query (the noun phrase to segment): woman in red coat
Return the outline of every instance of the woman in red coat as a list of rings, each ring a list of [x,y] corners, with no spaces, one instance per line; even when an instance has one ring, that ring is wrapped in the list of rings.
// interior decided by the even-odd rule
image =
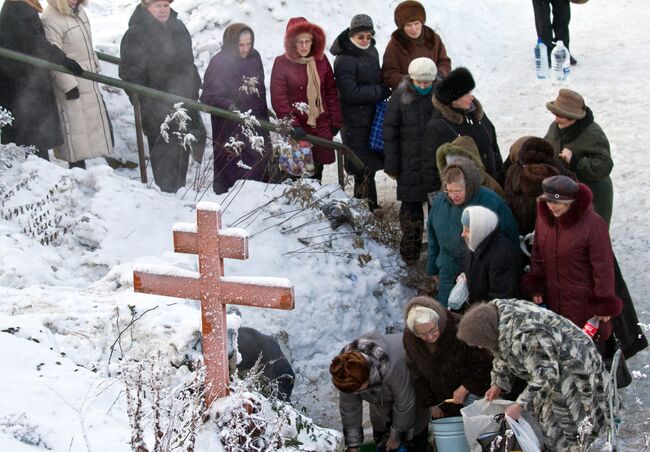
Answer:
[[[604,342],[611,333],[611,317],[620,314],[623,305],[615,292],[613,251],[606,222],[593,210],[591,190],[585,185],[578,183],[566,176],[559,175],[547,178],[542,183],[543,194],[538,198],[534,245],[531,260],[531,271],[523,278],[522,289],[537,304],[546,303],[549,309],[567,318],[581,328],[591,317],[596,316],[600,321],[600,327],[594,339],[598,342]]]
[[[278,119],[293,116],[294,136],[299,139],[306,134],[311,134],[331,141],[341,128],[342,123],[333,70],[324,52],[326,41],[324,31],[318,26],[309,22],[303,17],[289,19],[284,39],[285,53],[275,59],[271,76],[271,102]],[[335,155],[332,149],[315,146],[312,150],[316,168],[315,178],[321,179],[324,164],[335,162]],[[296,103],[305,103],[308,107],[304,113],[295,107]]]

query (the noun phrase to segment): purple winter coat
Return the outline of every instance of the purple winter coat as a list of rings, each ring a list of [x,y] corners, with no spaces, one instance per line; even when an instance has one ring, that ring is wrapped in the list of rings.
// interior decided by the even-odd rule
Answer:
[[[251,28],[243,24],[231,24],[224,33],[222,50],[213,57],[209,64],[204,77],[203,89],[200,99],[203,103],[224,109],[236,109],[242,112],[250,111],[258,119],[267,121],[269,119],[263,68],[260,54],[253,48],[245,58],[241,58],[238,52],[239,36],[245,32],[249,32],[253,38],[254,46],[254,35]],[[250,146],[248,141],[243,135],[239,124],[215,116],[211,116],[214,157],[214,191],[218,194],[225,193],[238,179],[263,180],[268,160],[268,151],[264,156]],[[231,136],[238,140],[243,141],[246,145],[239,156],[223,148]],[[246,93],[241,89],[244,78],[257,77],[257,93],[251,92]],[[269,142],[268,132],[257,131],[258,135],[263,136],[267,145]],[[253,169],[248,169],[238,166],[239,160]]]

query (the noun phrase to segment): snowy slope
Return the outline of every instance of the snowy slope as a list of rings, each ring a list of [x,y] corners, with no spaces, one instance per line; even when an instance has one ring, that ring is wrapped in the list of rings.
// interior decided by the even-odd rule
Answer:
[[[316,421],[333,428],[339,424],[326,365],[342,344],[364,331],[400,324],[402,305],[412,292],[393,284],[400,260],[378,244],[367,241],[365,246],[376,257],[364,268],[347,255],[313,253],[285,255],[304,246],[298,239],[333,232],[314,212],[290,220],[282,226],[299,229],[284,234],[276,227],[257,233],[289,217],[296,205],[275,203],[249,221],[238,223],[237,219],[279,195],[278,189],[247,182],[236,198],[180,192],[175,198],[139,184],[136,170],[113,171],[98,161],[90,162],[88,171],[68,170],[33,158],[0,171],[3,193],[35,174],[25,189],[17,191],[4,209],[43,201],[51,188],[58,194],[40,206],[49,209],[48,217],[38,220],[26,211],[0,223],[0,359],[6,364],[0,372],[0,450],[128,450],[129,433],[115,350],[109,365],[110,348],[131,317],[131,305],[140,314],[155,307],[134,324],[133,336],[124,337],[123,350],[127,357],[143,358],[153,349],[162,349],[176,365],[199,354],[195,346],[201,315],[195,302],[133,293],[131,275],[134,264],[166,264],[195,271],[196,258],[172,253],[171,228],[175,222],[195,222],[193,207],[197,199],[227,204],[223,224],[246,228],[251,234],[249,261],[226,263],[226,275],[277,276],[289,278],[296,285],[296,310],[292,312],[243,309],[243,323],[269,333],[288,332],[288,346],[297,371],[296,404],[307,408]],[[615,167],[612,175],[616,194],[612,235],[616,252],[643,322],[650,325],[650,275],[647,180],[645,143],[650,142],[650,131],[643,123],[650,99],[645,79],[649,64],[643,57],[650,37],[648,0],[620,0],[573,7],[572,48],[579,62],[566,85],[582,93],[611,141]],[[560,83],[535,80],[531,56],[535,37],[531,2],[516,0],[441,0],[428,5],[428,24],[440,33],[455,66],[467,65],[477,78],[476,93],[496,127],[504,157],[511,142],[523,134],[543,135],[552,118],[543,105],[554,98]],[[223,30],[231,22],[247,22],[257,33],[256,46],[262,55],[268,79],[274,57],[281,53],[286,19],[301,15],[323,26],[330,43],[356,13],[369,13],[375,21],[380,54],[394,28],[392,13],[396,1],[328,2],[309,0],[176,0],[173,4],[193,36],[196,61],[201,74],[218,48]],[[136,1],[92,0],[88,8],[97,48],[115,55]],[[650,433],[649,380],[641,378],[624,394],[627,410],[623,425],[625,450],[642,450],[643,433]],[[132,110],[124,93],[104,93],[116,132],[116,155],[135,161]],[[57,246],[41,246],[32,226],[47,221],[70,227]],[[629,362],[631,369],[648,374],[648,350]],[[348,252],[353,249],[351,236],[334,239],[334,249]],[[345,195],[330,184],[318,192],[338,199]],[[117,68],[104,62],[104,73],[115,76]],[[394,200],[389,181],[381,182],[385,193]]]

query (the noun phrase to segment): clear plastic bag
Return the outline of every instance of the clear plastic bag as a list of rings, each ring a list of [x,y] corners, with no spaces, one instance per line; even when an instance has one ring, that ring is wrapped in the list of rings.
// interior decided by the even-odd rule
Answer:
[[[298,141],[291,140],[287,146],[282,146],[279,151],[278,156],[278,164],[281,170],[293,176],[299,177],[304,175],[309,176],[313,175],[315,171],[315,166],[313,158],[312,149],[313,145],[309,142],[304,140]]]
[[[457,278],[455,286],[451,290],[448,300],[448,308],[454,310],[460,310],[464,304],[468,302],[469,296],[469,292],[468,288],[466,275],[462,272]]]

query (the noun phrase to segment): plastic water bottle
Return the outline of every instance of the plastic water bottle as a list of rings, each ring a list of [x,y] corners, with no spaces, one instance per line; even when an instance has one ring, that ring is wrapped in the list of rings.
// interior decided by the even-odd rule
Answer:
[[[593,338],[594,336],[597,332],[599,328],[599,323],[600,323],[599,319],[595,316],[594,316],[588,320],[584,325],[582,329],[589,337]]]
[[[570,70],[570,65],[568,49],[566,48],[561,40],[559,40],[554,48],[551,53],[551,75],[553,79],[558,80],[565,80]]]
[[[534,48],[534,52],[536,68],[536,74],[538,79],[545,79],[548,77],[548,73],[549,69],[547,47],[539,37],[537,43]]]

